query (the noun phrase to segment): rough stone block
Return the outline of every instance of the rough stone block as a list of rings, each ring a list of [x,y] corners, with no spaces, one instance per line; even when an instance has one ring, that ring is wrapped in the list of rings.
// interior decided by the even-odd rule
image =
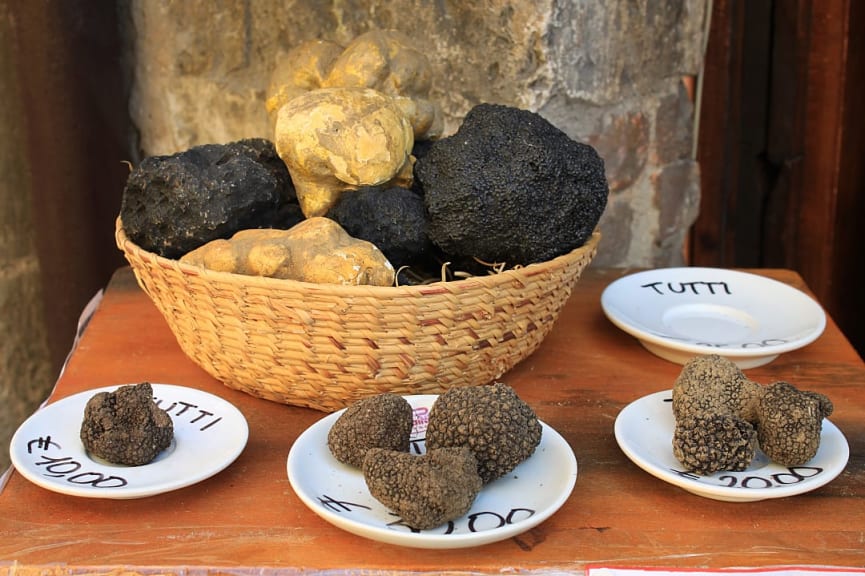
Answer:
[[[647,162],[647,153],[650,142],[650,121],[645,113],[639,110],[621,113],[614,112],[604,116],[595,132],[587,140],[589,144],[593,145],[604,160],[611,193],[614,193],[629,187],[639,178]]]
[[[697,217],[699,208],[699,165],[690,159],[666,165],[654,174],[651,179],[654,190],[654,200],[658,210],[658,238],[656,242],[660,250],[656,258],[660,262],[669,262],[673,265],[679,265],[684,263],[682,248],[686,233]]]
[[[661,97],[657,110],[656,117],[655,135],[652,158],[652,164],[661,165],[687,159],[691,156],[693,144],[694,108],[682,83],[677,83],[672,93]]]

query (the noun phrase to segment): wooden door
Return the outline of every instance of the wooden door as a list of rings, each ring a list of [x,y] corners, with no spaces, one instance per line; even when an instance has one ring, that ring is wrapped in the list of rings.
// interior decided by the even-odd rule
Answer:
[[[860,353],[865,356],[865,272],[862,268],[865,226],[865,63],[862,56],[865,39],[865,3],[851,0],[715,0],[701,93],[698,158],[702,173],[701,213],[691,232],[690,255],[693,265],[737,267],[781,267],[797,269]]]

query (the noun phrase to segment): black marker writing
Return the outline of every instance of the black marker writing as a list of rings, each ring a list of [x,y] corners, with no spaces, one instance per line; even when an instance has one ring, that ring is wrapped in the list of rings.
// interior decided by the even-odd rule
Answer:
[[[83,470],[83,465],[70,457],[52,458],[42,455],[42,459],[34,463],[35,466],[44,468],[44,475],[53,478],[62,478],[71,484],[82,485],[89,485],[95,488],[119,488],[129,484],[125,478],[114,475],[108,475],[98,472]]]
[[[774,488],[796,484],[818,475],[823,472],[823,468],[808,466],[787,467],[785,471],[765,475],[755,474],[743,475],[724,474],[717,477],[723,487],[751,489]],[[703,482],[705,478],[692,472],[670,468],[670,470],[679,476],[698,482]]]
[[[216,417],[214,413],[198,407],[196,404],[182,401],[174,401],[166,407],[162,407],[163,401],[154,397],[155,404],[164,410],[169,414],[176,418],[181,416],[191,424],[200,424],[199,430],[204,431],[214,426],[223,419],[221,416]]]
[[[27,444],[27,448],[28,454],[32,454],[34,443],[37,449],[42,450],[46,450],[53,447],[59,449],[62,447],[57,443],[52,440],[50,435],[45,437],[40,437],[37,439],[30,440]]]
[[[714,295],[723,293],[729,295],[732,293],[727,283],[722,281],[703,281],[681,282],[663,282],[659,281],[641,285],[641,288],[649,288],[659,295],[676,294],[690,294],[699,295],[708,293]]]
[[[316,499],[325,507],[335,512],[350,512],[354,509],[358,508],[367,510],[371,509],[368,506],[347,501],[337,500],[325,494],[324,494]]]
[[[747,489],[762,488],[772,488],[800,483],[805,480],[821,473],[823,469],[818,467],[802,466],[787,468],[787,472],[776,473],[766,476],[754,475],[742,476],[724,475],[719,477],[719,479],[727,482],[726,487],[738,487]]]
[[[495,512],[489,511],[484,511],[473,513],[468,516],[468,527],[470,532],[475,532],[497,528],[517,522],[522,519],[531,517],[536,511],[526,508],[513,508],[504,516]]]
[[[410,452],[417,454],[423,454],[425,450],[425,437],[420,438],[415,438],[410,440]]]
[[[500,528],[504,526],[514,524],[531,517],[536,513],[534,509],[517,507],[511,509],[504,514],[498,512],[485,510],[473,512],[460,519],[447,521],[437,528],[423,531],[412,527],[392,512],[388,513],[396,519],[385,525],[391,529],[404,529],[413,533],[419,533],[423,532],[448,535],[463,532],[475,533]],[[460,530],[461,526],[465,529]]]

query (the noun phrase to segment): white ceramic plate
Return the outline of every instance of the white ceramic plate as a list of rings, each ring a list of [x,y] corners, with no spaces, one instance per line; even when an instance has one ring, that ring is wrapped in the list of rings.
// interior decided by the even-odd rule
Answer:
[[[657,269],[628,275],[611,283],[602,294],[601,305],[606,316],[619,328],[637,338],[646,349],[662,358],[682,365],[695,355],[717,354],[728,358],[744,369],[763,365],[775,359],[779,354],[800,348],[816,340],[823,332],[826,322],[825,313],[819,304],[805,293],[786,284],[754,274],[717,268],[683,267]]]
[[[311,510],[330,523],[351,533],[382,542],[418,548],[461,548],[482,545],[515,536],[543,522],[561,507],[572,492],[577,477],[577,462],[569,444],[554,430],[542,422],[542,440],[533,455],[508,474],[484,487],[465,516],[434,529],[415,531],[400,523],[400,519],[369,494],[361,470],[339,463],[331,454],[327,445],[327,436],[331,426],[340,415],[341,411],[329,415],[310,427],[296,440],[289,453],[287,461],[288,478],[297,495]],[[406,396],[414,411],[414,426],[412,434],[412,449],[423,454],[428,411],[438,396],[434,395]]]
[[[752,465],[743,472],[720,472],[707,476],[686,472],[673,454],[672,443],[675,421],[672,411],[672,390],[648,395],[626,406],[617,417],[615,424],[615,437],[622,451],[637,465],[650,474],[695,494],[712,499],[735,502],[746,502],[797,495],[823,486],[838,476],[846,466],[849,456],[849,449],[846,439],[836,426],[824,418],[820,446],[814,458],[804,465],[788,468],[772,462],[759,450]]]
[[[185,487],[215,475],[234,461],[245,447],[248,437],[248,424],[236,407],[221,398],[196,389],[166,384],[152,384],[154,398],[171,417],[174,425],[174,438],[171,445],[148,464],[140,466],[115,465],[90,456],[80,440],[79,433],[87,401],[98,392],[115,390],[118,386],[88,390],[47,405],[35,413],[22,424],[12,438],[10,452],[12,463],[25,478],[46,489],[65,494],[93,498],[126,499],[145,497]]]

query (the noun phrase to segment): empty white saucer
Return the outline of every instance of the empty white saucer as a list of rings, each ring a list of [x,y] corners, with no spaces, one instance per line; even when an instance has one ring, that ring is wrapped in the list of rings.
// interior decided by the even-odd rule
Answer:
[[[780,354],[808,345],[821,335],[826,325],[825,313],[820,305],[804,292],[778,281],[754,274],[717,268],[679,267],[657,269],[632,274],[616,280],[605,289],[601,298],[602,309],[613,324],[635,337],[649,351],[672,362],[683,364],[696,355],[717,354],[728,358],[742,368],[751,368],[771,362]]]

